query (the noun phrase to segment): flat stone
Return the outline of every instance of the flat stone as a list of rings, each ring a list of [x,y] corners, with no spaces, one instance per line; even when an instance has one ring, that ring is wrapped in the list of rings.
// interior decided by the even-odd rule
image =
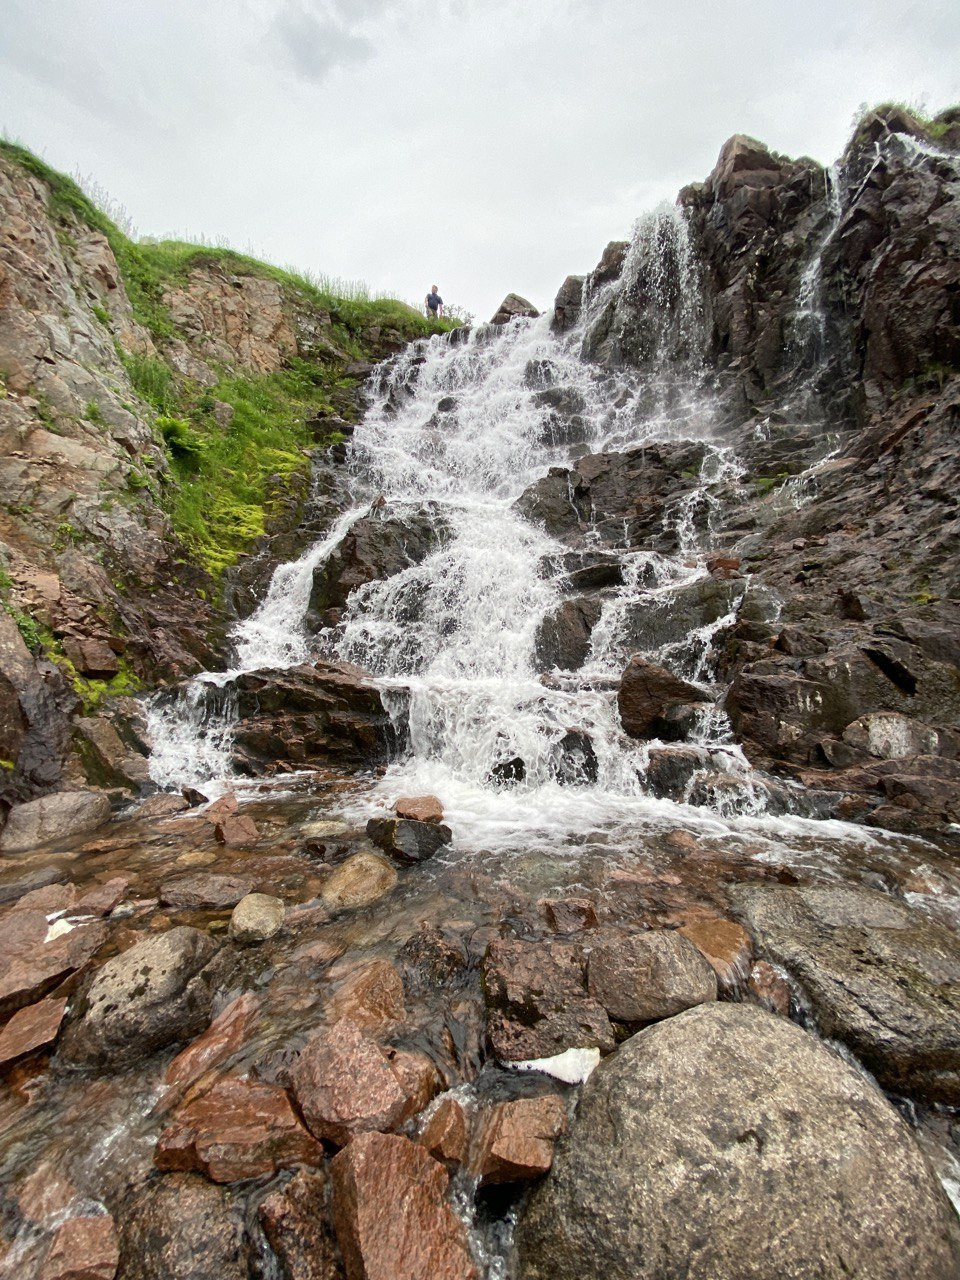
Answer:
[[[398,818],[424,822],[441,823],[443,818],[443,807],[441,802],[436,796],[430,795],[411,797],[401,797],[397,799],[394,807]]]
[[[597,927],[598,919],[594,905],[589,899],[571,897],[569,898],[545,899],[540,901],[539,906],[551,927],[556,933],[567,934]]]
[[[713,970],[693,943],[672,930],[651,930],[597,946],[591,951],[588,962],[588,990],[614,1020],[635,1024],[671,1017],[689,1007],[717,999],[717,979]]]
[[[348,1280],[477,1280],[477,1271],[470,1256],[465,1228],[447,1203],[448,1174],[420,1145],[397,1135],[370,1133],[360,1135],[333,1159],[330,1168],[333,1187],[333,1220]]]
[[[107,927],[99,922],[80,925],[51,937],[46,914],[38,911],[24,910],[7,915],[0,931],[0,1016],[12,1013],[52,992],[68,977],[83,969],[107,939]]]
[[[391,891],[397,882],[398,874],[396,868],[382,856],[371,852],[361,851],[349,857],[335,868],[322,887],[321,900],[332,911],[355,909],[369,905],[385,896]]]
[[[76,903],[76,913],[103,916],[108,916],[123,899],[131,882],[131,877],[122,875],[112,878],[83,894]]]
[[[44,1260],[38,1280],[114,1280],[119,1262],[119,1243],[114,1221],[109,1214],[69,1218],[59,1226]]]
[[[540,1097],[526,1097],[494,1105],[479,1120],[475,1149],[471,1156],[471,1168],[480,1178],[481,1184],[517,1182],[540,1177],[550,1169],[553,1159],[555,1143],[567,1126],[566,1111],[558,1095],[545,1095]]]
[[[214,1085],[210,1090],[180,1109],[158,1141],[153,1161],[163,1171],[195,1171],[205,1173],[212,1181],[222,1183],[275,1174],[279,1169],[299,1164],[317,1165],[323,1162],[323,1147],[299,1123],[283,1087],[239,1078],[227,1078]]]
[[[208,1072],[228,1061],[238,1052],[247,1039],[260,1009],[260,1000],[251,992],[246,992],[229,1003],[217,1016],[206,1030],[172,1060],[165,1075],[165,1084],[175,1093],[181,1095]]]
[[[161,905],[182,909],[222,908],[234,906],[252,890],[253,880],[240,876],[195,872],[168,878],[160,884],[158,895]]]
[[[8,816],[6,825],[0,833],[0,849],[5,854],[24,852],[46,844],[63,841],[92,831],[107,821],[111,815],[110,801],[104,793],[88,791],[58,792],[15,806]]]
[[[285,910],[283,902],[277,898],[262,893],[250,893],[243,897],[237,904],[232,913],[229,924],[229,935],[235,941],[242,944],[251,944],[266,941],[279,932],[283,925]]]
[[[322,1028],[308,1040],[290,1072],[290,1080],[298,1105],[311,1132],[318,1137],[343,1146],[359,1133],[371,1130],[387,1130],[397,1127],[409,1114],[409,1098],[388,1058],[375,1041],[349,1021],[342,1020],[332,1026]]]
[[[51,1044],[57,1036],[67,1005],[67,998],[50,998],[19,1010],[13,1016],[0,1033],[0,1066],[3,1066],[28,1053]]]

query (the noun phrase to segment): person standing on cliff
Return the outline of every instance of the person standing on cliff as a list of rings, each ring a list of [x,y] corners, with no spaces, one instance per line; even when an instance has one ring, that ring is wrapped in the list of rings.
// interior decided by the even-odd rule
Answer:
[[[425,299],[426,316],[436,319],[443,316],[443,301],[438,292],[438,286],[434,284]]]

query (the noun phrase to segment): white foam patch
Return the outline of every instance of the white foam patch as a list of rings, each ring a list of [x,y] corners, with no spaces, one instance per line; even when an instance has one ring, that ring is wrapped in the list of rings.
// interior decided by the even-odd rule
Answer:
[[[599,1063],[601,1055],[598,1048],[572,1048],[556,1055],[540,1059],[506,1062],[500,1064],[510,1069],[525,1072],[541,1072],[569,1084],[579,1084],[585,1082]]]

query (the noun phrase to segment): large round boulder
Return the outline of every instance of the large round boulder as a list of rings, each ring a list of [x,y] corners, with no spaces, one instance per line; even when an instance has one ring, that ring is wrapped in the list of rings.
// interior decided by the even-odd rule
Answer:
[[[551,1173],[533,1196],[517,1228],[521,1280],[813,1280],[947,1280],[960,1274],[960,1222],[905,1123],[873,1084],[800,1027],[753,1006],[715,1003],[699,1006],[636,1034],[598,1068],[585,1087],[577,1120],[559,1148]]]

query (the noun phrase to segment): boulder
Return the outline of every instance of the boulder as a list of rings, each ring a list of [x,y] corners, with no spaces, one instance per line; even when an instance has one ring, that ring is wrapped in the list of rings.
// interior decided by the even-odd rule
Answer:
[[[387,579],[424,560],[438,547],[445,534],[445,520],[440,509],[431,507],[424,510],[391,514],[374,513],[355,522],[332,553],[314,571],[308,616],[320,622],[327,610],[344,608],[352,592],[369,583]]]
[[[544,899],[537,903],[551,928],[557,933],[568,934],[597,927],[598,921],[595,906],[589,899],[573,897],[566,898]]]
[[[417,821],[399,818],[372,818],[368,821],[366,829],[371,840],[395,860],[403,864],[414,864],[428,860],[452,840],[452,833],[449,827],[437,821]]]
[[[164,1078],[164,1083],[173,1096],[181,1096],[202,1077],[235,1055],[247,1039],[259,1011],[260,1002],[253,993],[247,992],[237,997],[222,1009],[207,1029],[171,1061]]]
[[[515,293],[509,293],[501,303],[491,320],[492,324],[499,325],[506,324],[518,317],[536,318],[540,314],[530,302]]]
[[[331,1162],[330,1170],[333,1187],[333,1217],[337,1238],[344,1261],[347,1280],[477,1280],[478,1273],[470,1255],[465,1227],[447,1202],[448,1174],[419,1144],[401,1136],[370,1133],[359,1136]]]
[[[284,1280],[338,1280],[342,1274],[337,1258],[335,1245],[327,1219],[328,1178],[322,1170],[300,1169],[284,1187],[273,1189],[261,1202],[258,1209],[258,1218],[271,1247],[280,1260]]]
[[[99,968],[65,1034],[60,1052],[67,1062],[109,1069],[125,1068],[139,1063],[164,1046],[197,1034],[206,1026],[217,989],[225,974],[217,944],[206,934],[193,928],[179,927],[157,936],[147,937]]]
[[[138,1189],[130,1199],[121,1222],[120,1276],[125,1280],[200,1280],[248,1280],[249,1246],[245,1231],[243,1200],[195,1174],[172,1174]]]
[[[100,921],[55,931],[51,929],[45,909],[24,908],[7,914],[0,930],[0,1016],[7,1015],[56,991],[64,980],[83,970],[106,940],[107,928]]]
[[[298,1121],[283,1087],[230,1076],[178,1110],[158,1140],[153,1161],[161,1171],[200,1171],[215,1182],[226,1183],[275,1174],[279,1169],[295,1165],[317,1165],[323,1162],[323,1148]]]
[[[614,1044],[612,1027],[603,1006],[585,991],[582,958],[574,944],[553,941],[531,942],[498,940],[491,943],[484,958],[483,983],[487,1012],[487,1035],[494,1055],[502,1061],[530,1060],[554,1056],[570,1048],[598,1048],[608,1053]]]
[[[291,1084],[300,1110],[314,1136],[343,1146],[362,1131],[396,1129],[412,1112],[410,1099],[388,1057],[375,1041],[348,1020],[342,1020],[314,1033],[305,1045],[290,1072]]]
[[[636,655],[631,659],[622,675],[617,697],[617,705],[624,730],[630,737],[641,738],[651,736],[671,705],[708,701],[707,695],[695,686],[680,679],[667,670]]]
[[[232,912],[229,924],[229,936],[236,942],[243,944],[251,944],[265,941],[276,935],[283,926],[285,910],[282,900],[272,896],[260,893],[249,893],[239,901]]]
[[[863,888],[834,886],[820,888],[741,885],[730,892],[765,957],[783,966],[808,993],[821,1034],[844,1042],[887,1089],[930,1101],[960,1106],[960,942],[952,932],[890,896]]]
[[[441,823],[443,818],[443,809],[441,801],[435,796],[429,795],[414,797],[398,797],[394,807],[398,818],[422,822]]]
[[[589,1077],[570,1134],[560,1142],[551,1173],[531,1197],[517,1227],[520,1280],[609,1280],[609,1276],[641,1276],[654,1280],[742,1280],[746,1277],[817,1277],[826,1280],[946,1280],[960,1269],[960,1223],[906,1124],[872,1084],[799,1026],[752,1006],[714,1003],[689,1010],[632,1036]]]
[[[584,276],[570,275],[565,279],[556,296],[554,304],[554,315],[552,327],[556,332],[562,333],[574,328],[579,319],[582,303]]]
[[[732,920],[714,916],[708,916],[690,921],[681,926],[679,932],[693,943],[714,969],[720,989],[725,992],[734,992],[741,990],[750,972],[752,956],[752,943],[749,935],[740,924]]]
[[[100,826],[110,818],[111,808],[108,797],[102,793],[89,791],[58,792],[15,806],[11,811],[0,837],[0,851],[6,855],[27,851],[40,846],[84,835]]]
[[[451,1164],[462,1165],[467,1161],[470,1144],[470,1125],[463,1107],[457,1099],[449,1095],[442,1098],[426,1120],[418,1140],[436,1160]]]
[[[353,970],[341,984],[326,1005],[326,1013],[331,1022],[345,1018],[364,1030],[378,1030],[403,1019],[405,1013],[403,981],[396,967],[384,958],[368,962]],[[335,969],[327,974],[333,982],[339,977]]]
[[[535,640],[535,660],[538,671],[547,672],[556,669],[573,671],[581,668],[589,655],[592,630],[600,617],[601,603],[596,597],[582,597],[563,601],[554,611],[546,615],[538,628]]]
[[[382,856],[373,852],[361,851],[349,857],[335,868],[323,886],[321,895],[324,905],[332,911],[360,908],[377,901],[391,891],[397,882],[398,874],[396,868]]]
[[[188,910],[233,907],[252,889],[253,881],[244,877],[200,872],[195,872],[166,878],[160,885],[158,895],[161,905]]]
[[[233,813],[224,816],[215,826],[215,838],[217,842],[232,847],[248,847],[256,843],[259,838],[259,831],[254,821],[250,816]]]
[[[588,959],[588,991],[615,1021],[636,1024],[672,1017],[687,1008],[717,999],[717,979],[712,967],[693,943],[676,931],[659,929],[638,934],[593,946]]]

